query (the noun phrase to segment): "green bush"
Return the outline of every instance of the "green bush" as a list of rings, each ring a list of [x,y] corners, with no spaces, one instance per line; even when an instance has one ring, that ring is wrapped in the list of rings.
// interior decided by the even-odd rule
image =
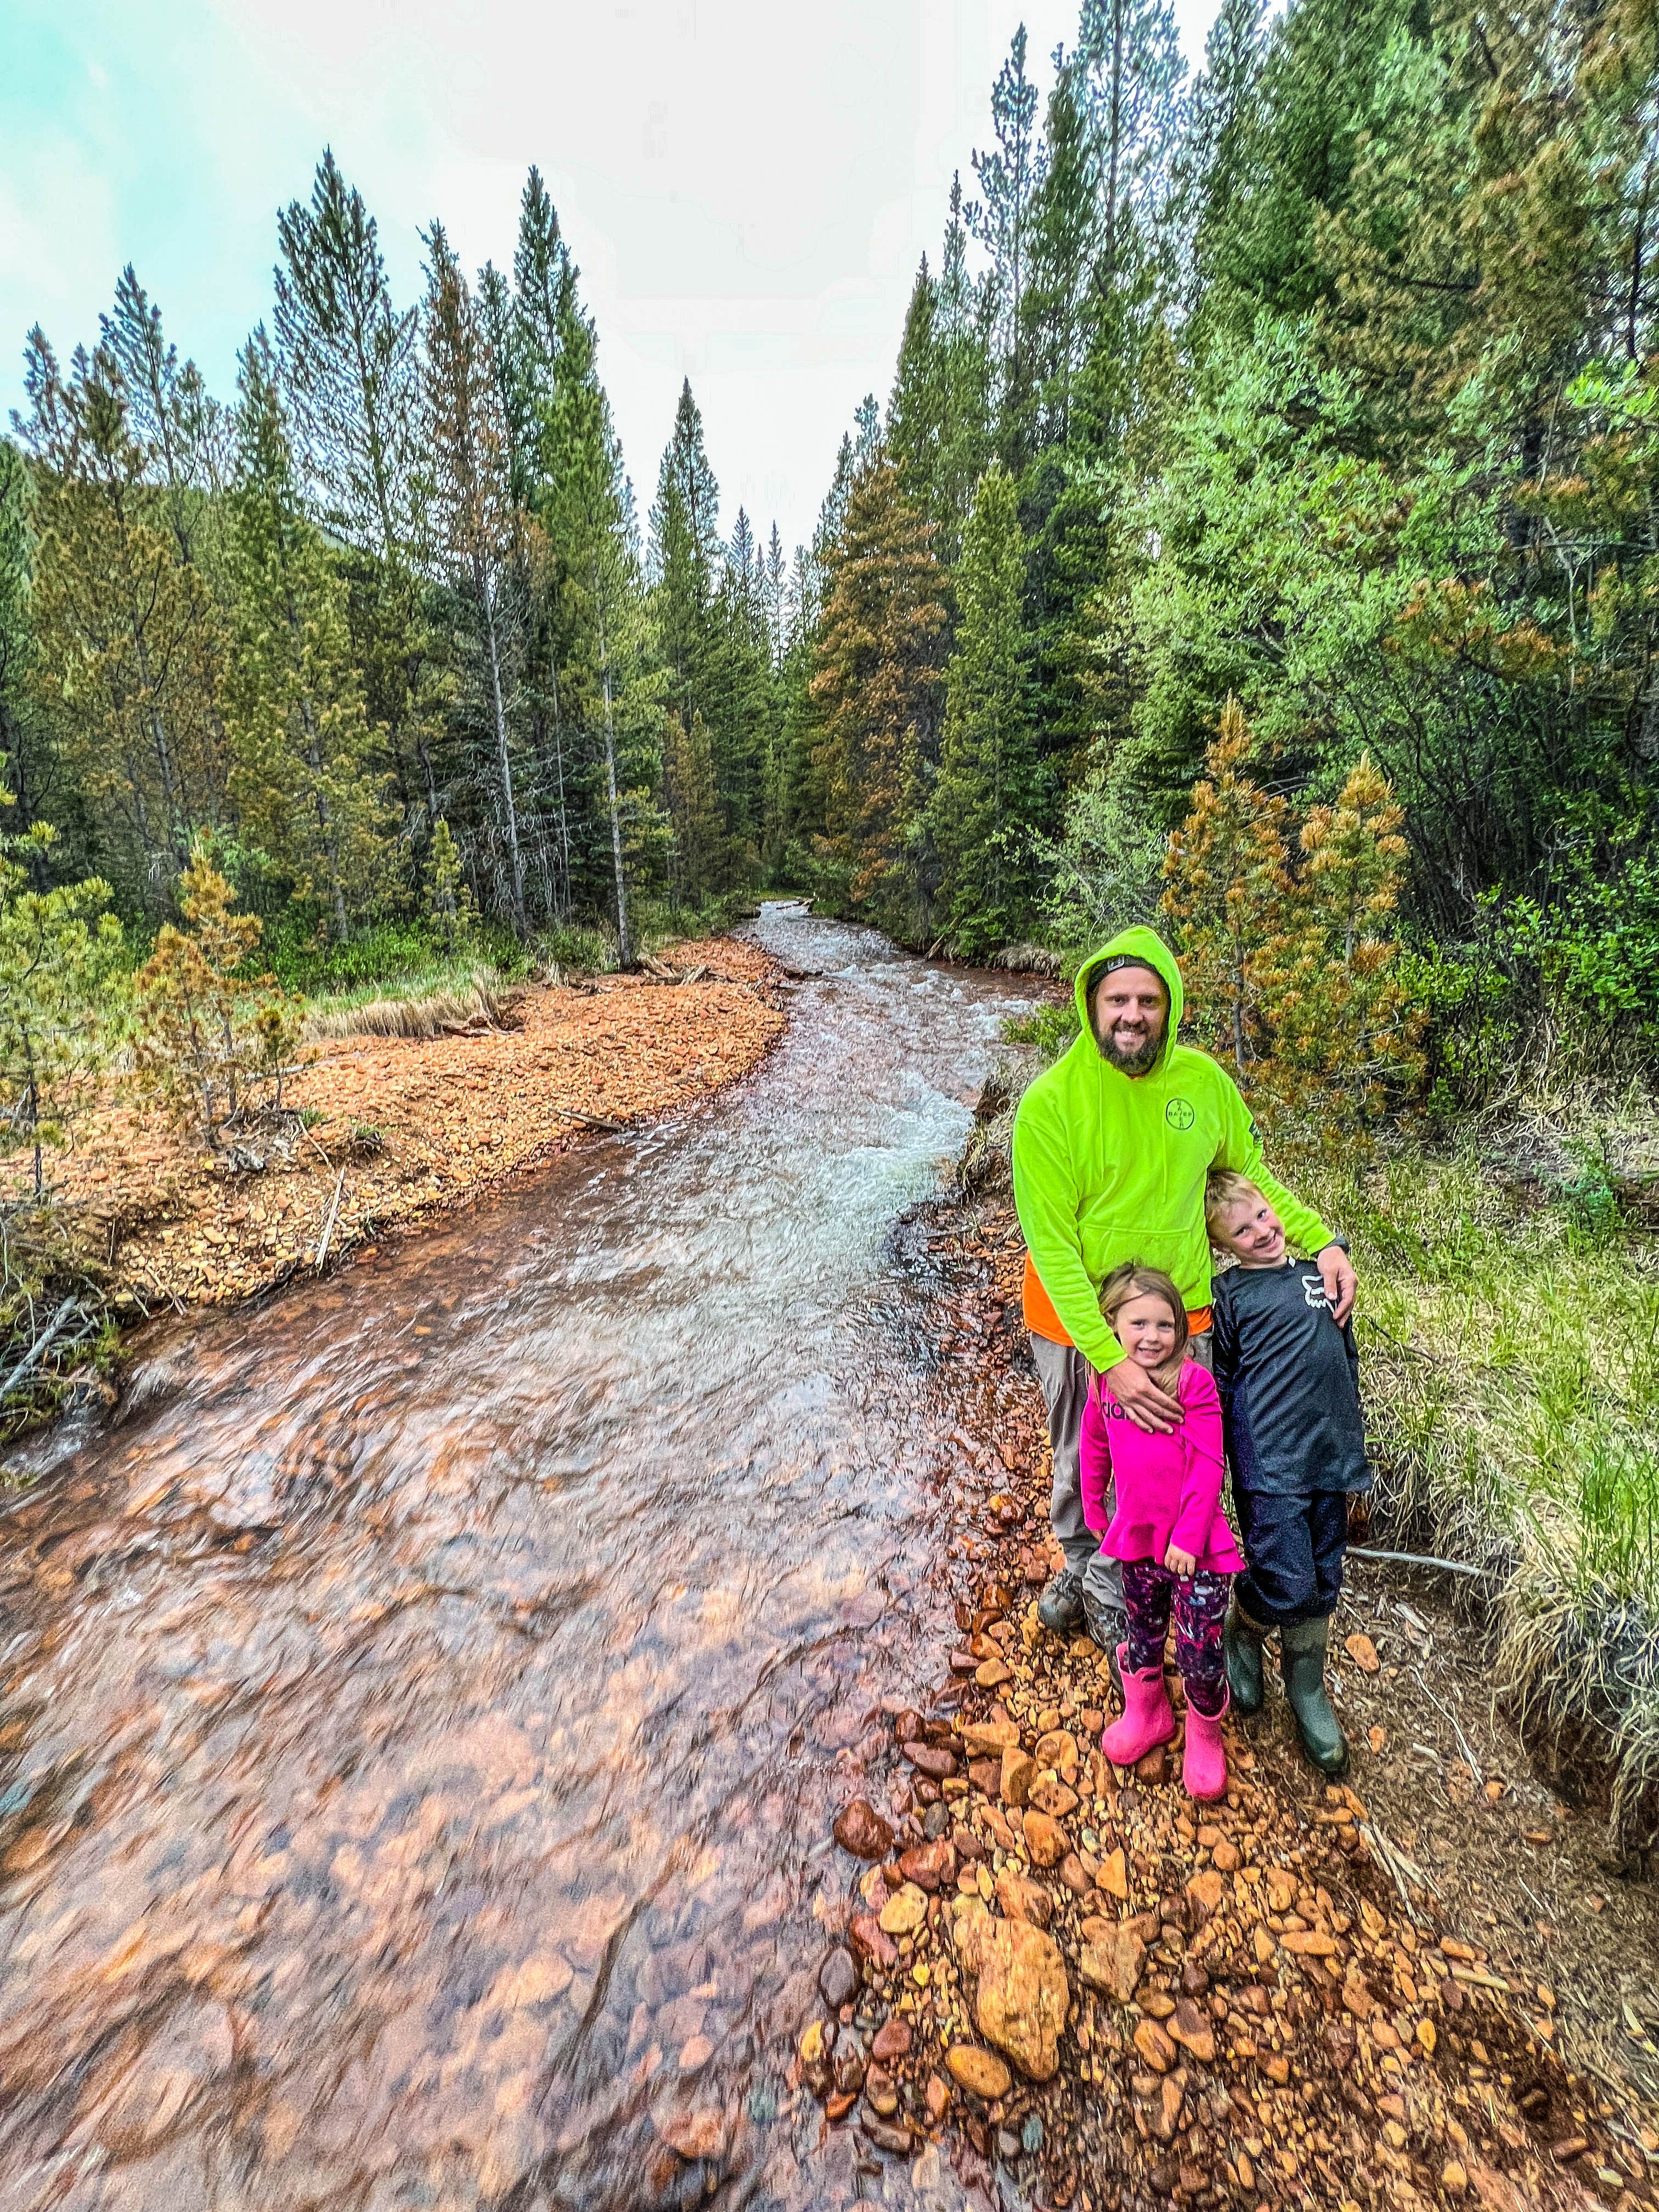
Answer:
[[[1079,1027],[1074,999],[1068,995],[1062,1003],[1044,1002],[1028,1014],[1011,1018],[1004,1025],[1004,1035],[1010,1042],[1036,1048],[1047,1064],[1058,1060],[1078,1036]]]

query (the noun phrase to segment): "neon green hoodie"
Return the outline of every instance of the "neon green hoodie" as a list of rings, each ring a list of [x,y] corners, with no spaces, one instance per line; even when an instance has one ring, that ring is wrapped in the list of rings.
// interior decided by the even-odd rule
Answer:
[[[1098,1309],[1098,1287],[1113,1267],[1131,1260],[1167,1270],[1194,1311],[1210,1304],[1212,1268],[1204,1211],[1206,1173],[1213,1164],[1232,1168],[1255,1182],[1279,1212],[1289,1239],[1311,1255],[1332,1241],[1325,1224],[1266,1171],[1257,1127],[1236,1085],[1212,1057],[1176,1041],[1184,1000],[1177,962],[1155,931],[1137,926],[1121,932],[1083,963],[1075,987],[1081,1032],[1063,1057],[1030,1086],[1018,1107],[1012,1148],[1018,1214],[1038,1278],[1065,1329],[1093,1367],[1103,1372],[1124,1355]],[[1159,1059],[1146,1075],[1130,1079],[1101,1055],[1089,1017],[1088,988],[1103,961],[1131,954],[1161,976],[1170,1000],[1165,1038]]]

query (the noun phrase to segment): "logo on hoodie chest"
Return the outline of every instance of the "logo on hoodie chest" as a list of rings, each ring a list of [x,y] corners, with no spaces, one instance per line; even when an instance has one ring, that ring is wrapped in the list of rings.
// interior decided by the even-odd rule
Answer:
[[[1164,1116],[1167,1123],[1176,1130],[1185,1132],[1194,1127],[1196,1117],[1194,1107],[1187,1099],[1179,1097],[1171,1098],[1165,1103]]]

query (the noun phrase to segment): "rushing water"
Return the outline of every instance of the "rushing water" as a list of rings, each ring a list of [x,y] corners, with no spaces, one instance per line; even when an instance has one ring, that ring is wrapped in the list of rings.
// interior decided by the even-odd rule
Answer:
[[[848,1877],[822,1838],[873,1707],[915,1692],[938,1656],[928,1568],[943,1456],[919,1325],[921,1290],[892,1241],[894,1218],[938,1184],[1018,986],[923,966],[870,934],[770,907],[755,933],[811,975],[773,1060],[712,1109],[629,1139],[607,1140],[403,1248],[190,1341],[171,1396],[82,1447],[0,1518],[0,2204],[273,2212],[340,2207],[629,2205],[831,2201],[782,2077],[823,1942],[811,1910]],[[719,2160],[687,2164],[662,2139],[689,2110],[722,2115]]]

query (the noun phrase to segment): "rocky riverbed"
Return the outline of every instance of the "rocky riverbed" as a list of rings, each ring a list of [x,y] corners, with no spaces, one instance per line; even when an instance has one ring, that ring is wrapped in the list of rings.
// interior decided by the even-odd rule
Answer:
[[[1437,1912],[1428,1876],[1388,1840],[1358,1788],[1328,1784],[1229,1723],[1231,1784],[1224,1803],[1198,1808],[1179,1784],[1179,1741],[1125,1772],[1109,1766],[1097,1746],[1113,1698],[1103,1659],[1085,1638],[1068,1645],[1038,1626],[1035,1595],[1048,1571],[1047,1441],[1018,1325],[1018,1237],[1009,1213],[995,1204],[943,1217],[933,1241],[947,1266],[938,1347],[942,1374],[960,1384],[959,1522],[950,1563],[958,1634],[931,1700],[891,1716],[890,1740],[848,1790],[834,1831],[846,1875],[844,1905],[794,2060],[795,2080],[822,2101],[825,2131],[857,2130],[856,2165],[906,2159],[917,2192],[1057,2207],[1245,2206],[1588,2206],[1650,2212],[1659,2170],[1659,2129],[1634,2094],[1575,2076],[1556,2055],[1553,1990],[1513,1981]],[[1341,1665],[1368,1678],[1377,1666],[1369,1639],[1356,1629]]]

